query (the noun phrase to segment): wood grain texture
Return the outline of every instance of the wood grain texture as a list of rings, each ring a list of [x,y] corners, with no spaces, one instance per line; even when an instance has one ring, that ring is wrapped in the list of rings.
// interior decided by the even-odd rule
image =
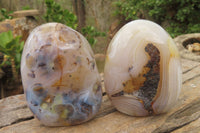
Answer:
[[[87,122],[80,125],[67,127],[46,127],[41,124],[37,119],[33,118],[33,116],[26,106],[24,95],[19,95],[0,100],[0,133],[36,133],[40,132],[51,133],[67,133],[65,132],[75,133],[79,132],[84,133],[103,133],[101,132],[110,133],[127,133],[131,132],[138,133],[154,133],[169,132],[178,133],[183,132],[187,133],[190,132],[195,133],[200,132],[200,69],[200,63],[188,60],[182,59],[183,73],[183,83],[181,93],[177,103],[168,113],[155,116],[141,117],[133,117],[123,114],[119,112],[113,107],[108,98],[107,95],[103,96],[102,106],[99,112],[95,118]]]

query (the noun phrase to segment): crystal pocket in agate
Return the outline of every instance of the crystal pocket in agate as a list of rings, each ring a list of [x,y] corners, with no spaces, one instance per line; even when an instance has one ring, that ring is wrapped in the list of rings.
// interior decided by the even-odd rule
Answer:
[[[102,95],[100,77],[96,65],[92,50],[88,42],[81,34],[66,26],[58,23],[48,23],[35,28],[28,38],[25,45],[22,56],[21,66],[21,70],[22,80],[27,102],[30,109],[33,113],[44,125],[51,126],[63,126],[74,125],[79,124],[88,120],[95,116],[98,111],[100,107]]]
[[[182,74],[179,54],[176,46],[172,39],[166,31],[158,25],[150,21],[144,20],[137,20],[129,23],[124,26],[119,30],[110,43],[108,48],[104,72],[105,78],[105,85],[106,91],[113,104],[119,111],[129,115],[136,116],[145,116],[153,114],[158,114],[167,112],[175,103],[177,101],[181,88],[181,72]]]

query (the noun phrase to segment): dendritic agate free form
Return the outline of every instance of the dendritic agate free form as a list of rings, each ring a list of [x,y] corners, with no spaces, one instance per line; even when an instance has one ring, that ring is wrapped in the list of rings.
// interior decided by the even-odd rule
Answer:
[[[177,100],[180,92],[181,86],[181,66],[179,54],[176,46],[172,39],[166,31],[158,25],[150,21],[144,20],[136,20],[129,23],[122,27],[114,37],[109,45],[106,60],[104,72],[105,78],[105,85],[106,91],[114,106],[120,111],[127,114],[135,116],[144,116],[152,114],[158,114],[167,112],[173,105]]]
[[[101,88],[101,84],[99,74],[96,65],[92,50],[86,39],[79,33],[68,27],[64,25],[57,23],[48,23],[35,28],[28,38],[25,45],[23,52],[21,64],[21,72],[24,90],[26,95],[27,102],[29,107],[34,114],[44,125],[51,126],[61,126],[74,125],[79,124],[88,120],[92,118],[98,111],[100,107],[102,95]]]

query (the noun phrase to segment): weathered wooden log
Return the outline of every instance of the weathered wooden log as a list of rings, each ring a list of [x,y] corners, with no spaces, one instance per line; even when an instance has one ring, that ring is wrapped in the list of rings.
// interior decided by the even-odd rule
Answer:
[[[67,132],[74,133],[80,132],[85,133],[100,133],[104,132],[108,133],[121,132],[147,133],[150,132],[154,133],[167,132],[200,132],[200,69],[200,63],[198,62],[182,59],[183,73],[183,84],[181,92],[179,99],[174,108],[167,113],[155,116],[143,117],[132,117],[121,113],[116,110],[111,104],[106,94],[103,96],[103,100],[101,108],[97,116],[93,119],[83,124],[75,126],[65,127],[47,127],[42,125],[38,120],[34,118],[32,114],[27,107],[24,95],[19,95],[10,97],[0,100],[0,133],[36,133],[40,132],[51,133],[63,133]]]
[[[22,10],[20,11],[16,11],[12,14],[10,15],[16,18],[18,17],[22,17],[33,16],[39,15],[39,11],[37,10]]]

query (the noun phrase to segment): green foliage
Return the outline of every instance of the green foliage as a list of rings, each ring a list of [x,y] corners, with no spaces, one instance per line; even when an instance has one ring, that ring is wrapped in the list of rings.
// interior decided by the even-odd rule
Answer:
[[[115,6],[116,5],[118,9],[115,12],[116,15],[121,15],[125,17],[125,20],[131,20],[138,19],[138,15],[136,15],[140,12],[140,8],[142,5],[141,6],[142,2],[143,1],[133,0],[117,0],[119,1],[115,2]]]
[[[143,18],[147,18],[151,17],[151,19],[159,24],[162,24],[163,22],[167,22],[169,23],[166,29],[170,34],[174,37],[178,35],[187,33],[200,32],[200,14],[199,16],[200,10],[200,1],[198,0],[139,0],[141,1],[135,0],[126,0],[122,1],[119,1],[115,3],[118,8],[116,12],[118,15],[122,15],[124,16],[126,20],[132,20],[140,18],[141,14],[145,17]]]
[[[18,36],[14,38],[12,32],[10,31],[6,32],[4,32],[0,34],[0,52],[4,54],[8,59],[8,60],[12,58],[15,60],[15,64],[18,70],[20,66],[21,57],[21,54],[23,49],[23,45],[24,43],[25,42],[21,41],[21,37],[19,36]],[[10,65],[12,63],[10,62],[2,62],[1,66],[5,64],[5,63]]]
[[[76,29],[78,25],[77,19],[76,15],[75,15],[66,9],[62,9],[60,5],[53,0],[45,0],[46,8],[47,6],[46,15],[45,13],[44,17],[47,22],[56,22],[64,24],[76,30]],[[105,36],[105,33],[101,32],[100,32],[95,28],[92,26],[86,26],[81,29],[81,33],[86,37],[91,46],[94,46],[96,43],[98,41],[94,38],[100,36]]]
[[[10,16],[9,16],[12,12],[13,14],[13,11],[9,11],[9,13],[5,8],[1,8],[0,11],[0,21],[2,21],[6,19],[12,19],[14,17]]]
[[[87,26],[81,29],[81,33],[86,37],[88,41],[91,45],[92,46],[94,46],[96,44],[97,40],[94,38],[100,36],[105,36],[105,33],[104,32],[100,32],[95,28],[92,26]]]
[[[45,0],[46,7],[47,7],[45,16],[44,17],[47,22],[57,22],[62,23],[74,29],[78,28],[77,27],[77,17],[72,13],[66,9],[62,9],[60,5],[53,0]]]
[[[32,8],[28,5],[24,6],[23,5],[22,10],[30,10]]]

